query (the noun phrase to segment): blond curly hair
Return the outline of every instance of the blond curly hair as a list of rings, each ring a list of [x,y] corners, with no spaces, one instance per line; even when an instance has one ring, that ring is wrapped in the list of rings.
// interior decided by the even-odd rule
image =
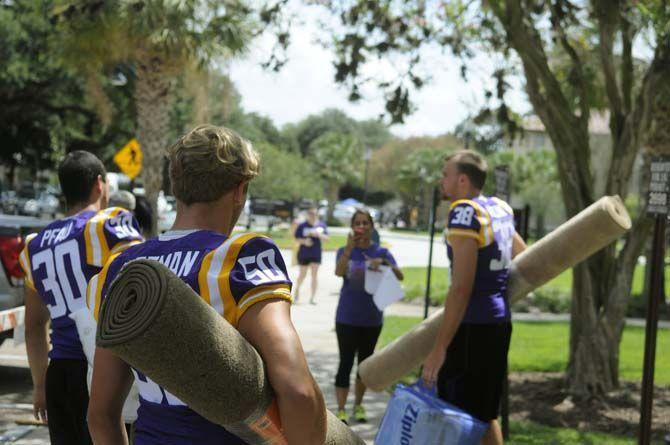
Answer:
[[[213,202],[243,182],[251,180],[259,174],[260,166],[260,158],[250,142],[228,128],[205,124],[198,126],[184,135],[167,150],[170,163],[169,171],[173,194],[179,200],[188,205],[200,202]]]

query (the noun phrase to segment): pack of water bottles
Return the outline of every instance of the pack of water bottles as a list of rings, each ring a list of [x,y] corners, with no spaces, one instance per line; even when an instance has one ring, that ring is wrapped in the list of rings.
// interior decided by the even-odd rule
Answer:
[[[458,408],[438,398],[434,389],[425,388],[421,382],[409,386],[398,384],[388,406],[375,439],[375,445],[478,445],[488,428],[488,424],[474,418]]]

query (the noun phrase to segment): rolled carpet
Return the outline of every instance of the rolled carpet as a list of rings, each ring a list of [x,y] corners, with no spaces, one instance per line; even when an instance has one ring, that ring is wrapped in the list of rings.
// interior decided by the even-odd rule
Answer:
[[[99,347],[108,349],[173,394],[205,418],[224,427],[252,445],[272,445],[287,444],[280,429],[279,417],[261,357],[236,329],[207,304],[185,283],[159,262],[148,260],[136,260],[125,266],[111,285],[100,310],[96,340]],[[363,444],[362,440],[332,414],[328,413],[328,444]]]
[[[617,239],[630,229],[632,224],[624,204],[619,196],[605,196],[594,203],[527,249],[514,259],[508,286],[507,294],[512,302],[519,300],[533,290],[541,286],[557,276],[565,270],[579,263]]]
[[[620,196],[602,198],[591,205],[530,247],[513,260],[511,268],[507,294],[512,302],[521,299],[529,292],[541,286],[569,268],[574,266],[617,239],[631,228],[631,221]],[[391,385],[422,363],[431,350],[443,319],[442,308],[408,332],[362,362],[359,367],[359,375],[366,386],[372,390],[379,391]]]

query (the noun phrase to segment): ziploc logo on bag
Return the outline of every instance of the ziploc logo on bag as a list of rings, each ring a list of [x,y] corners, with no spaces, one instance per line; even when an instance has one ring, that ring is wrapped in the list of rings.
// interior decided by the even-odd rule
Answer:
[[[412,435],[413,429],[417,422],[419,413],[419,409],[410,403],[408,403],[405,408],[404,414],[401,420],[401,430],[400,445],[409,445],[412,443],[413,433]]]

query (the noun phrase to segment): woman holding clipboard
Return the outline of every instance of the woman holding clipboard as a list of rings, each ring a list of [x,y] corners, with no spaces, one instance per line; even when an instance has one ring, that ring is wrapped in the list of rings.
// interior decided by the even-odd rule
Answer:
[[[403,275],[391,253],[387,249],[371,242],[371,235],[374,228],[374,223],[371,215],[367,210],[359,209],[352,215],[351,228],[346,245],[337,251],[335,275],[344,278],[336,314],[336,330],[339,348],[340,360],[335,382],[336,396],[338,404],[337,418],[348,424],[349,417],[345,409],[350,383],[350,375],[356,355],[359,364],[373,353],[383,324],[383,312],[377,308],[370,293],[365,290],[365,273],[380,273],[380,266],[385,265],[390,267],[398,280],[403,280]],[[366,388],[357,374],[355,386],[354,417],[358,422],[366,422],[367,418],[362,402]]]

